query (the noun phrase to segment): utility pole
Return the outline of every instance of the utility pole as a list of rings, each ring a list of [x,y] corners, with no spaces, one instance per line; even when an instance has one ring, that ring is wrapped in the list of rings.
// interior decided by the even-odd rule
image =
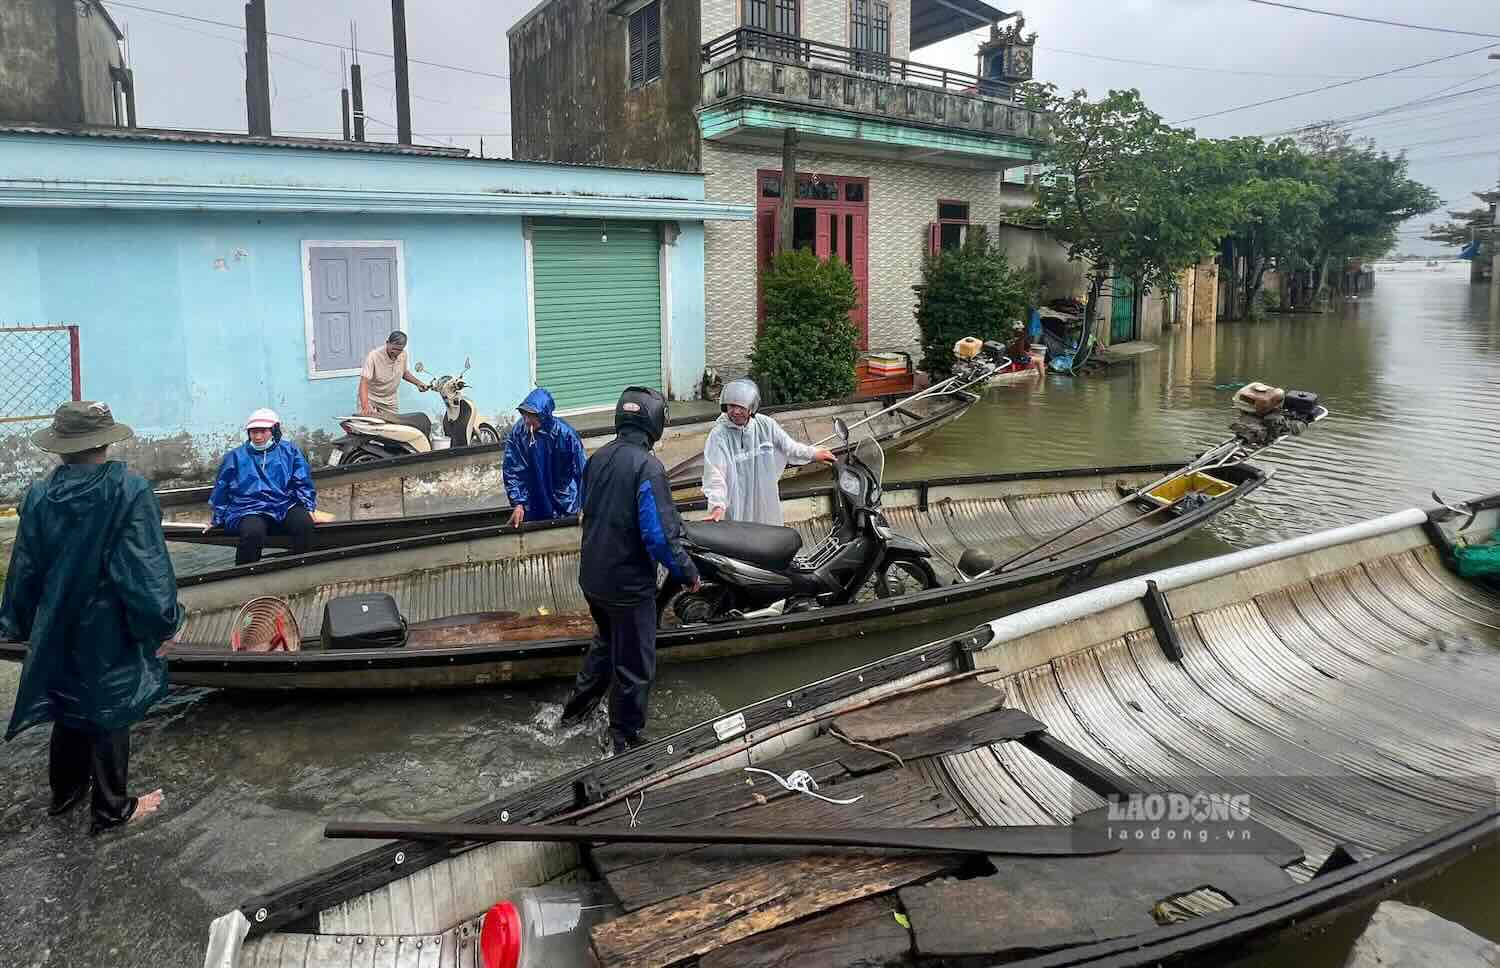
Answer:
[[[246,40],[246,94],[248,133],[253,136],[268,138],[272,135],[271,126],[270,91],[265,0],[250,0],[245,6]]]
[[[391,0],[393,33],[398,143],[405,145],[412,145],[412,138],[405,9],[405,0]]]
[[[361,67],[358,61],[357,36],[357,25],[351,24],[352,61],[350,69],[352,104],[353,140],[360,142],[365,141],[365,118],[363,104]]]
[[[778,216],[779,226],[779,234],[773,250],[778,254],[792,250],[797,189],[796,150],[798,136],[796,128],[788,127],[784,132],[781,198]]]

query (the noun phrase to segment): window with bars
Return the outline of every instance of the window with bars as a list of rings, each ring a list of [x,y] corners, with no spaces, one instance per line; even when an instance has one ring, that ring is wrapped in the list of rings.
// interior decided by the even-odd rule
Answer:
[[[885,74],[889,68],[890,42],[890,17],[889,4],[883,0],[851,0],[850,15],[850,46],[853,50],[852,66],[855,70]]]
[[[662,69],[660,7],[659,0],[654,1],[629,15],[629,63],[630,87],[638,88],[660,77]]]
[[[792,40],[800,36],[800,9],[799,0],[743,0],[743,20],[744,26],[776,35],[772,38],[752,37],[750,43],[754,49],[784,57],[795,57],[799,46]]]

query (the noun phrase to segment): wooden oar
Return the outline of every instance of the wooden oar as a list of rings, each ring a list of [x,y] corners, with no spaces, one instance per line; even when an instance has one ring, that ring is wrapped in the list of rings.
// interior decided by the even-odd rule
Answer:
[[[326,838],[435,841],[675,844],[886,848],[932,852],[1045,857],[1093,856],[1118,852],[1120,844],[1108,842],[1100,832],[1072,827],[1046,826],[907,828],[774,829],[682,827],[655,829],[612,826],[431,824],[392,822],[334,822],[325,825]]]

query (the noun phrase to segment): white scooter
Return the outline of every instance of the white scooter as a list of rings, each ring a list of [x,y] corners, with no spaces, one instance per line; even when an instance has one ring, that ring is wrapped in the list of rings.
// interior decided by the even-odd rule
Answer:
[[[340,425],[346,435],[335,442],[329,466],[363,463],[433,451],[432,422],[427,413],[401,413],[394,419],[371,415],[352,415],[342,419]],[[443,398],[446,410],[440,427],[452,447],[496,445],[501,441],[500,422],[481,420],[474,406],[463,394],[466,384],[463,378],[472,364],[467,358],[462,372],[456,376],[441,375],[428,385]],[[414,369],[418,374],[426,371],[420,361]]]

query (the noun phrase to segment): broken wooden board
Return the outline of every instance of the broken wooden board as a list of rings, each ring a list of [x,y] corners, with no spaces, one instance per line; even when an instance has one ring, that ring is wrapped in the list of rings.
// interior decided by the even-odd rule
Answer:
[[[873,706],[837,717],[832,724],[844,735],[858,742],[877,743],[903,735],[928,731],[950,723],[1001,708],[1005,705],[1006,695],[1004,689],[968,679],[945,686],[891,699]]]
[[[859,899],[870,897],[936,874],[957,870],[962,860],[956,856],[843,854],[805,855],[799,859],[761,866],[739,877],[634,912],[592,928],[593,946],[604,968],[642,968],[675,964]]]
[[[727,828],[740,827],[771,829],[778,827],[827,828],[875,826],[890,827],[931,826],[962,822],[956,804],[916,773],[893,771],[827,788],[829,795],[844,799],[861,796],[854,804],[834,804],[798,794],[715,817],[715,823]],[[657,846],[609,845],[591,849],[592,862],[627,911],[634,911],[741,876],[752,869],[804,857],[816,848],[664,845]],[[852,853],[838,852],[838,856],[865,856],[873,851],[858,850]]]
[[[921,757],[963,753],[999,742],[1014,740],[1046,730],[1044,724],[1020,710],[1002,707],[957,721],[951,721],[924,731],[907,734],[883,741],[878,750],[850,745],[838,758],[851,774],[857,775],[894,766],[893,753],[905,762]]]
[[[1084,858],[995,858],[996,875],[959,881],[948,877],[920,886],[903,888],[898,894],[912,924],[917,954],[927,957],[1004,956],[1038,950],[1092,943],[1146,932],[1158,926],[1151,911],[1158,901],[1209,885],[1240,903],[1282,890],[1294,884],[1288,874],[1264,857],[1179,851],[1172,853],[1126,853]]]
[[[698,968],[801,968],[814,965],[820,968],[865,968],[869,966],[899,964],[910,959],[912,948],[912,934],[895,919],[898,912],[893,895],[884,895],[841,906],[827,912],[750,937],[704,954],[698,961]]]

